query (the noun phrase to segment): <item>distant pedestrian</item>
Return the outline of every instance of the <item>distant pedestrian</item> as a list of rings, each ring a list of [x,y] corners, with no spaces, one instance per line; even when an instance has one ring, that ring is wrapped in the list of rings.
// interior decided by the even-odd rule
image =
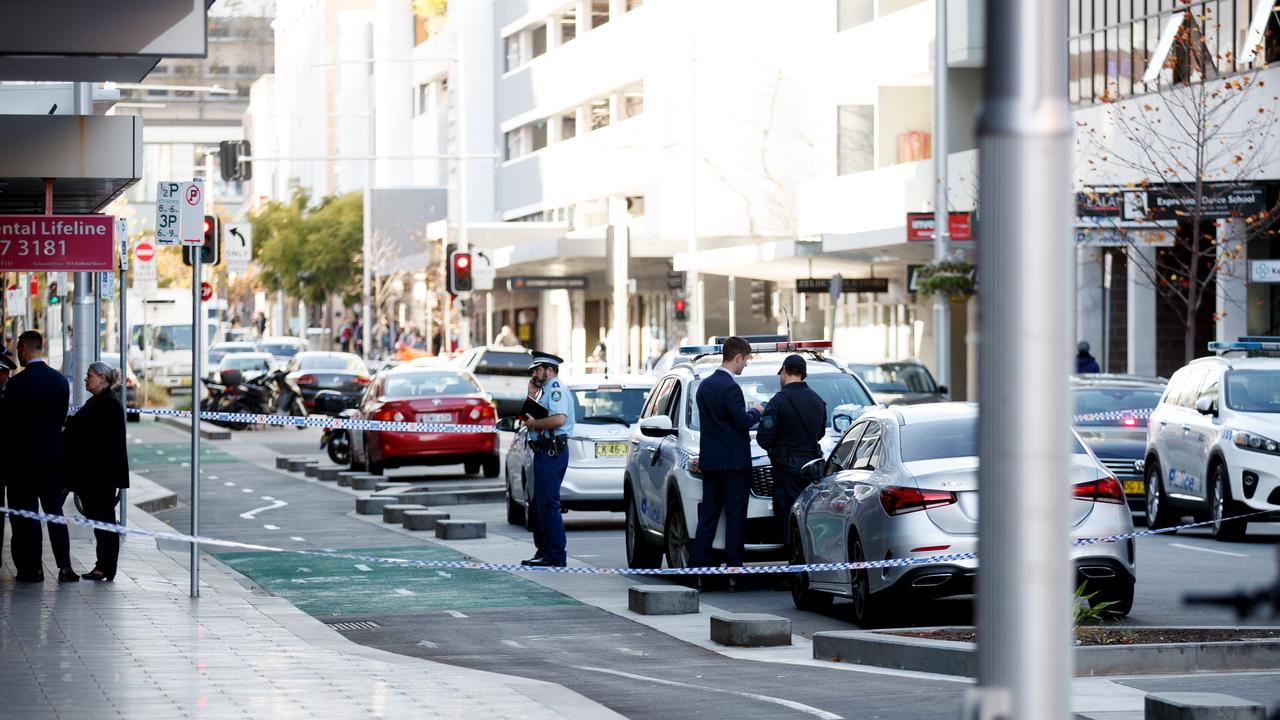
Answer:
[[[504,347],[512,347],[519,346],[520,342],[518,338],[513,331],[510,325],[503,325],[498,335],[494,337],[493,345]]]
[[[799,355],[793,354],[786,357],[779,372],[780,389],[766,405],[757,436],[757,443],[768,452],[771,462],[773,486],[772,493],[774,513],[778,523],[779,538],[788,551],[787,558],[791,559],[788,520],[790,511],[802,488],[800,470],[802,466],[822,455],[819,443],[826,431],[827,417],[826,402],[806,384],[807,362]]]
[[[644,366],[645,370],[651,372],[657,369],[658,365],[666,351],[667,347],[665,342],[659,341],[650,355],[646,360]]]
[[[1100,373],[1101,369],[1096,359],[1090,353],[1090,342],[1081,340],[1077,345],[1076,368],[1076,374]]]
[[[89,367],[83,384],[92,396],[78,412],[66,420],[65,443],[71,459],[68,483],[78,496],[86,517],[103,523],[116,524],[115,508],[119,489],[129,488],[129,473],[125,433],[125,420],[118,396],[120,372],[103,362],[94,362]],[[119,534],[95,528],[97,558],[94,570],[80,577],[94,581],[113,580],[117,569],[119,549]]]
[[[6,448],[13,470],[8,481],[10,508],[34,511],[40,510],[49,515],[61,515],[67,492],[65,483],[66,455],[62,428],[69,408],[69,388],[66,378],[47,365],[43,357],[44,339],[37,331],[28,331],[19,336],[17,347],[19,363],[25,368],[7,384],[5,403],[9,426]],[[41,529],[38,521],[24,518],[10,518],[14,534],[11,552],[18,582],[43,582]],[[48,522],[50,543],[59,571],[60,582],[76,582],[81,578],[71,567],[68,530],[64,524]]]
[[[725,554],[728,567],[739,567],[743,565],[744,537],[752,465],[749,429],[759,421],[764,409],[760,404],[747,409],[742,391],[735,379],[746,367],[751,351],[750,344],[741,337],[731,336],[722,345],[722,365],[701,381],[695,396],[700,420],[699,466],[703,487],[692,559],[694,567],[709,566],[710,552],[722,511],[725,515]],[[729,587],[734,590],[735,584],[731,577]]]

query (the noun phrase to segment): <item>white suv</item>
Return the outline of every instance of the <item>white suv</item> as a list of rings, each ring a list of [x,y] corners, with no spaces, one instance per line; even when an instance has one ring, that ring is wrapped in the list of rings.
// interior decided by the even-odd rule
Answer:
[[[1174,373],[1149,421],[1145,466],[1147,518],[1152,530],[1172,526],[1185,515],[1212,521],[1213,537],[1229,542],[1243,538],[1249,520],[1222,521],[1226,518],[1260,510],[1280,511],[1280,358],[1218,357],[1201,358]],[[1280,350],[1280,343],[1211,343],[1210,348],[1222,352],[1257,350]],[[1269,519],[1264,514],[1250,519]]]
[[[627,560],[630,568],[659,568],[665,555],[669,567],[689,567],[702,493],[701,476],[690,469],[699,452],[699,421],[695,398],[699,383],[721,363],[719,345],[680,349],[695,360],[672,367],[655,385],[630,436],[624,480]],[[820,444],[825,454],[864,408],[874,404],[865,383],[836,360],[824,359],[816,350],[831,346],[825,341],[752,343],[754,357],[738,380],[748,406],[767,402],[779,388],[778,372],[787,353],[799,351],[809,353],[807,384],[825,400],[828,412],[827,434]],[[753,440],[751,448],[753,466],[745,535],[747,553],[775,552],[783,547],[772,507],[772,477],[769,457]],[[724,548],[724,521],[722,515],[713,545],[718,551]]]

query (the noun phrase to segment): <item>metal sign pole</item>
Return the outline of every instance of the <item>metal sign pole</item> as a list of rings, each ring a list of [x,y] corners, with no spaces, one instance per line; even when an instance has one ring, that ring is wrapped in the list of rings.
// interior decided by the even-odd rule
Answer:
[[[947,259],[949,228],[948,173],[948,93],[947,0],[936,0],[936,10],[933,153],[935,170],[935,181],[933,263],[942,263]],[[936,384],[952,387],[951,364],[950,299],[942,293],[936,293],[933,300],[935,367]]]
[[[1070,298],[1073,212],[1070,173],[1072,122],[1066,92],[1067,12],[1060,3],[998,0],[988,7],[986,34],[989,43],[979,124],[980,172],[981,343],[979,357],[980,516],[977,609],[979,665],[978,686],[968,698],[966,718],[1064,720],[1071,714],[1068,689],[1072,672],[1070,607],[1071,585],[1067,507],[1070,502],[1068,429],[1071,415],[1067,386],[1072,354],[1073,307]]]
[[[191,408],[192,412],[191,435],[191,482],[190,523],[192,537],[199,535],[200,420],[199,405],[199,391],[201,372],[202,336],[203,330],[201,289],[202,267],[202,248],[192,246],[192,288],[193,304],[192,327],[192,361]],[[199,597],[199,544],[193,541],[190,548],[190,597],[194,598]]]
[[[121,378],[120,394],[121,404],[124,411],[126,454],[128,443],[128,405],[127,388],[128,384],[130,339],[128,332],[127,311],[127,300],[128,238],[128,224],[126,218],[117,218],[117,231],[119,235],[119,315],[118,348],[120,360]],[[127,527],[127,489],[121,488],[119,492],[119,524]],[[127,537],[122,535],[121,540]]]

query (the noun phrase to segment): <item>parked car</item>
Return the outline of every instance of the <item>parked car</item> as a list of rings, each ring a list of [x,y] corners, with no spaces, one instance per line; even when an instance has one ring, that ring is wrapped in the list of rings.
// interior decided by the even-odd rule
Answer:
[[[257,350],[270,353],[275,359],[276,367],[283,370],[297,353],[309,350],[310,346],[308,342],[300,338],[285,336],[278,337],[263,337],[257,344]]]
[[[139,380],[132,367],[128,367],[124,372],[124,382],[126,390],[126,400],[128,408],[139,408],[138,399]],[[101,360],[117,370],[121,369],[120,357],[119,353],[103,352],[100,355]],[[126,416],[128,421],[140,421],[140,414],[131,413]]]
[[[1113,374],[1087,374],[1074,376],[1071,381],[1074,409],[1073,427],[1083,441],[1123,485],[1131,510],[1145,510],[1145,490],[1143,464],[1146,451],[1147,419],[1158,403],[1167,383],[1164,378]]]
[[[623,474],[631,428],[637,421],[655,379],[641,375],[607,376],[593,375],[576,378],[563,378],[562,384],[574,398],[575,428],[568,445],[569,463],[561,487],[561,508],[568,510],[599,510],[620,511],[624,509]],[[533,458],[527,447],[527,432],[521,425],[506,455],[507,520],[512,525],[525,525],[533,491]]]
[[[888,405],[906,405],[947,401],[947,387],[937,385],[927,367],[917,361],[897,361],[877,364],[850,364],[849,368],[860,376],[867,384],[877,402]]]
[[[678,350],[671,350],[662,354],[650,373],[653,377],[662,377],[676,365],[685,364],[690,363],[690,356],[680,354]]]
[[[220,379],[224,370],[240,370],[244,379],[251,379],[270,372],[274,369],[275,359],[267,352],[235,352],[225,355],[215,369],[214,377]]]
[[[490,346],[473,348],[462,355],[458,361],[458,366],[472,373],[481,386],[495,401],[499,414],[503,416],[517,415],[528,393],[530,351],[525,348]]]
[[[720,345],[688,348],[690,363],[676,365],[655,385],[632,432],[624,476],[624,501],[627,561],[632,568],[658,567],[665,558],[669,567],[689,567],[702,495],[701,474],[696,470],[700,433],[699,418],[695,398],[700,381],[720,366]],[[864,383],[840,364],[821,355],[831,344],[822,340],[799,343],[782,342],[752,343],[754,358],[736,379],[744,394],[746,404],[766,403],[780,388],[778,374],[786,354],[799,351],[809,353],[807,384],[825,400],[827,409],[827,433],[820,445],[827,450],[860,410],[874,403]],[[752,476],[745,531],[746,552],[760,556],[774,555],[783,545],[772,507],[772,475],[769,456],[755,443],[752,430]],[[712,545],[716,549],[724,548],[724,523],[722,518]]]
[[[365,393],[352,419],[406,422],[481,425],[496,425],[496,411],[492,400],[468,371],[457,369],[435,369],[399,367],[379,374]],[[389,468],[419,465],[436,466],[462,463],[467,474],[483,472],[485,477],[497,478],[500,470],[497,432],[437,432],[429,433],[376,430],[353,430],[351,434],[351,464],[353,469],[365,469],[379,475]]]
[[[1154,529],[1169,527],[1188,514],[1200,520],[1212,520],[1212,535],[1222,541],[1238,541],[1244,537],[1250,520],[1266,522],[1280,517],[1280,370],[1280,357],[1228,357],[1223,355],[1198,359],[1173,374],[1148,424],[1145,465],[1148,526]],[[1280,337],[1266,342],[1213,343],[1210,347],[1223,353],[1253,351],[1280,352]],[[1243,520],[1225,520],[1241,514],[1268,510],[1274,513]]]
[[[250,353],[255,352],[259,349],[255,343],[247,341],[222,341],[210,344],[208,352],[207,374],[213,375],[214,370],[218,367],[225,356],[232,353]]]
[[[978,544],[978,412],[976,404],[949,403],[871,409],[857,419],[826,458],[810,462],[801,472],[809,482],[791,510],[790,525],[794,564],[849,562],[976,552]],[[854,622],[865,627],[894,607],[908,602],[974,593],[976,559],[860,570],[835,570],[796,574],[793,580],[793,602],[800,609],[817,609],[829,604],[833,595],[851,598]],[[1121,484],[1072,433],[1070,477],[1074,499],[1059,490],[1039,487],[1038,492],[1057,492],[1068,505],[1070,535],[1075,539],[1104,537],[1131,532],[1133,527]],[[1070,549],[1077,582],[1086,581],[1091,603],[1114,602],[1110,610],[1123,616],[1132,609],[1136,571],[1133,539],[1081,546]]]
[[[371,376],[363,360],[355,354],[339,352],[304,351],[296,354],[285,368],[287,382],[301,396],[303,404],[308,410],[313,408],[316,394],[324,389],[337,392],[352,402],[360,398],[370,383]]]

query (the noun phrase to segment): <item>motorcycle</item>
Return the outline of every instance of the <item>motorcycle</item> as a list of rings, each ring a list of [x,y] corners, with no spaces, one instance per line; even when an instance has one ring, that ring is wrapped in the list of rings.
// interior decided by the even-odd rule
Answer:
[[[289,390],[282,371],[268,373],[245,381],[240,371],[224,370],[222,376],[224,387],[218,410],[226,413],[265,415],[278,413],[305,417],[307,413],[298,395]],[[243,421],[223,421],[224,426],[234,430],[245,430],[251,423]]]
[[[298,417],[305,417],[309,414],[304,405],[301,392],[287,380],[287,373],[283,370],[276,370],[264,376],[274,387],[276,391],[275,412],[279,414],[285,414]],[[298,425],[295,429],[302,430],[304,426]]]
[[[327,450],[328,455],[335,464],[348,465],[351,459],[351,438],[349,430],[342,428],[331,428],[325,427],[322,431],[320,447]],[[351,418],[357,415],[356,410],[347,407],[348,403],[339,393],[328,391],[322,391],[315,397],[315,406],[318,411],[340,418]]]

